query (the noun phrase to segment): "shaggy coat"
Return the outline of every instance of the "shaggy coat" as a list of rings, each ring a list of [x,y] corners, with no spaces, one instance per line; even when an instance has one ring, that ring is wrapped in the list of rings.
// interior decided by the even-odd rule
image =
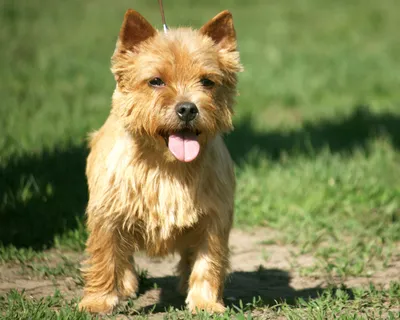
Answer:
[[[143,249],[149,256],[164,256],[171,253],[179,253],[181,258],[177,269],[180,276],[180,291],[187,296],[186,302],[190,310],[203,309],[213,312],[224,311],[222,299],[224,281],[229,265],[228,237],[232,226],[235,183],[233,163],[221,136],[232,129],[232,108],[236,92],[237,74],[241,69],[236,44],[236,38],[231,14],[225,10],[198,30],[186,28],[172,29],[167,33],[157,32],[137,11],[127,10],[112,61],[112,69],[116,82],[110,115],[100,130],[92,134],[86,172],[89,186],[89,202],[87,208],[87,225],[90,235],[87,244],[88,258],[83,267],[85,283],[84,295],[79,308],[93,312],[109,313],[121,298],[136,296],[138,280],[133,261],[133,253]],[[189,132],[200,149],[191,162],[178,160],[171,151],[171,136],[178,134],[184,137]],[[193,121],[183,121],[177,116],[176,105],[187,100],[197,107],[198,113]]]

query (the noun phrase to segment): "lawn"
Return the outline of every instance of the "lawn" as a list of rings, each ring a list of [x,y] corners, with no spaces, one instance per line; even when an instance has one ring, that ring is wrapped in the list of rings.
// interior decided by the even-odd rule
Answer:
[[[239,292],[236,301],[226,297],[229,309],[223,316],[198,315],[198,319],[252,319],[395,319],[400,318],[400,45],[398,33],[400,2],[396,0],[326,0],[225,0],[221,1],[165,0],[166,19],[170,27],[185,25],[199,27],[220,11],[228,8],[233,13],[244,71],[240,76],[235,118],[235,131],[225,138],[236,165],[237,185],[235,226],[238,236],[255,244],[242,249],[252,253],[260,266],[243,274],[233,266],[232,284],[239,278],[266,285],[267,289],[253,291],[228,285],[228,292]],[[91,319],[90,314],[77,312],[76,303],[81,293],[82,281],[78,268],[86,238],[84,215],[87,198],[87,188],[84,174],[87,134],[101,125],[109,112],[114,80],[110,72],[110,59],[124,12],[128,8],[136,9],[157,27],[162,28],[157,1],[108,1],[104,0],[34,1],[1,0],[0,6],[0,319]],[[136,300],[130,300],[116,311],[112,317],[123,319],[128,317],[149,318],[188,319],[192,317],[177,303],[141,308]],[[161,277],[150,265],[140,271],[143,288],[159,293],[158,285],[168,283],[169,276]],[[37,289],[45,282],[47,290]],[[274,290],[283,286],[288,290]]]

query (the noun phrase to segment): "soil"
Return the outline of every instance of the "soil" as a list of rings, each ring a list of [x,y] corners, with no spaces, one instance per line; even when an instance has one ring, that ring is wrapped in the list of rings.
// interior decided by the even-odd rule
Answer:
[[[395,261],[384,270],[378,271],[369,277],[355,277],[344,279],[332,279],[323,275],[307,276],[299,274],[300,267],[310,267],[316,262],[311,255],[300,254],[297,248],[286,245],[273,244],[276,233],[268,229],[256,229],[251,232],[233,230],[230,241],[232,253],[231,259],[232,271],[227,281],[224,296],[226,305],[238,304],[240,298],[244,304],[253,301],[253,297],[260,296],[267,305],[285,299],[289,302],[297,298],[314,298],[328,285],[343,284],[349,288],[365,286],[371,282],[378,286],[387,286],[391,280],[399,280],[400,261]],[[178,260],[178,256],[173,256],[162,259],[151,259],[142,254],[137,254],[135,258],[138,268],[148,270],[148,277],[141,286],[138,298],[134,304],[135,310],[151,309],[155,306],[154,313],[163,312],[166,307],[172,306],[178,308],[184,305],[184,298],[177,293],[176,288],[178,280],[174,274],[175,266]],[[69,299],[82,296],[82,285],[76,278],[68,277],[39,278],[26,272],[21,272],[21,266],[14,264],[2,264],[0,268],[0,296],[12,289],[25,290],[26,295],[36,298],[54,294],[55,288],[59,289],[65,298]],[[82,259],[81,255],[74,253],[66,253],[69,259],[78,261]],[[55,264],[53,260],[49,262]]]

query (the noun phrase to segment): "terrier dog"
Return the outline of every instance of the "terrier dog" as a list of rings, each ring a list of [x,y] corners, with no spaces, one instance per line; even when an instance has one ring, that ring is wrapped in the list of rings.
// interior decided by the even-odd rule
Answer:
[[[150,256],[163,256],[177,252],[181,258],[177,268],[180,278],[180,291],[187,296],[186,302],[190,311],[202,309],[212,312],[224,312],[223,289],[229,266],[228,240],[233,221],[235,180],[232,160],[221,136],[232,129],[232,108],[236,94],[237,74],[241,70],[232,15],[224,10],[198,30],[187,28],[170,29],[167,33],[159,32],[135,10],[128,10],[125,15],[112,61],[112,71],[116,80],[110,115],[100,130],[91,136],[86,172],[89,188],[89,200],[87,208],[89,237],[87,244],[88,258],[82,270],[85,282],[84,295],[79,308],[96,313],[110,313],[121,298],[134,297],[138,289],[138,278],[134,266],[133,253],[142,249]]]

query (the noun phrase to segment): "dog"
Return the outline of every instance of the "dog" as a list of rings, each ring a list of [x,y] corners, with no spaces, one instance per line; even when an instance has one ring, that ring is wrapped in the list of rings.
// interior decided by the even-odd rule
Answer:
[[[222,138],[223,134],[232,130],[233,107],[237,93],[237,73],[242,71],[232,16],[228,11],[221,12],[198,30],[178,28],[159,33],[143,16],[133,10],[127,10],[111,62],[111,69],[116,81],[110,114],[103,126],[90,137],[90,151],[87,161],[86,173],[89,191],[87,210],[87,225],[89,236],[86,246],[87,260],[83,263],[82,272],[85,283],[84,294],[78,308],[94,313],[110,313],[120,299],[137,296],[138,276],[134,266],[133,253],[143,249],[149,256],[163,256],[173,253],[181,255],[177,270],[180,277],[179,291],[185,295],[188,309],[192,311],[224,312],[223,295],[224,281],[229,269],[229,253],[228,240],[233,221],[235,180],[233,162]]]

